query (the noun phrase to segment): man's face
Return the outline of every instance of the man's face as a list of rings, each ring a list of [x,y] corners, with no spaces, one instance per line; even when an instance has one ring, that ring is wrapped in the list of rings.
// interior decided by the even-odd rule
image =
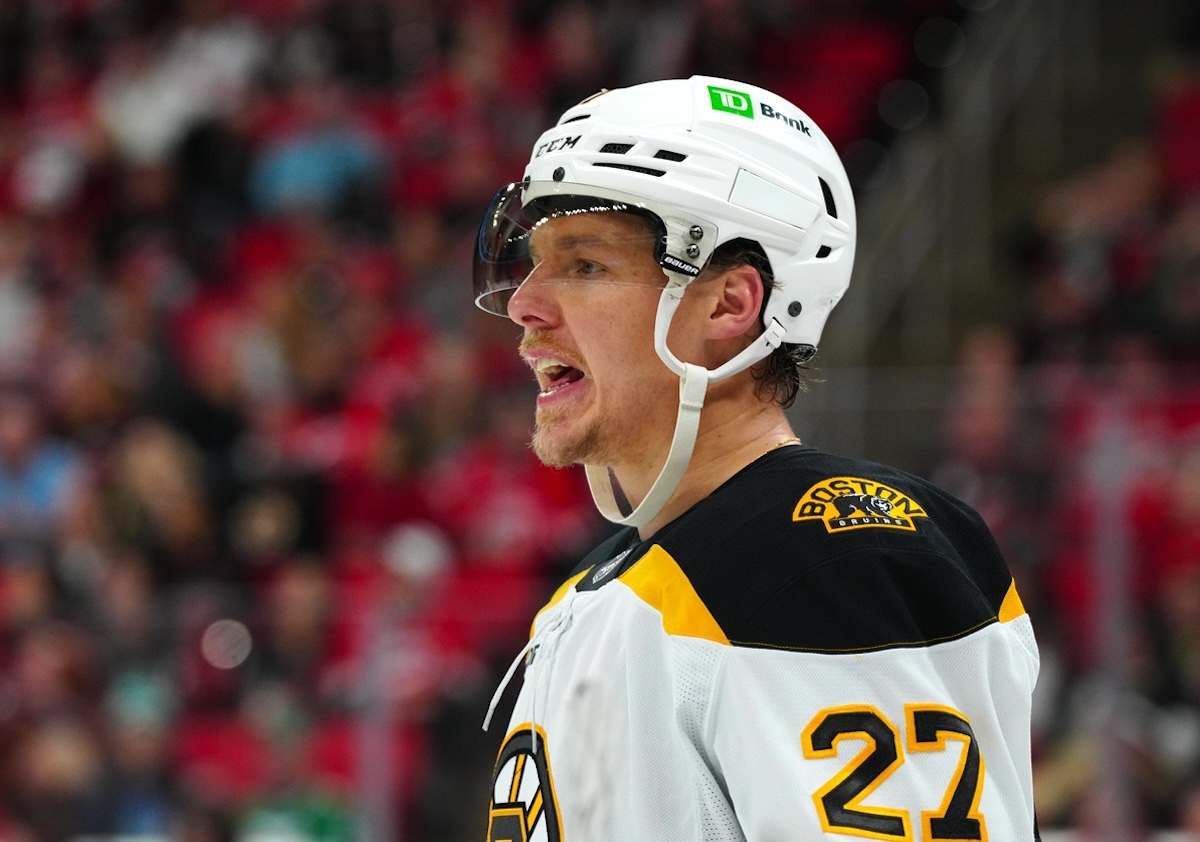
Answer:
[[[654,352],[653,333],[657,302],[666,277],[654,258],[653,237],[646,222],[627,213],[601,212],[545,219],[531,234],[530,253],[536,266],[508,303],[508,316],[525,329],[520,351],[537,375],[539,387],[533,448],[543,463],[560,466],[578,463],[612,465],[651,464],[660,459],[674,424],[679,383]],[[672,349],[677,338],[672,330]]]

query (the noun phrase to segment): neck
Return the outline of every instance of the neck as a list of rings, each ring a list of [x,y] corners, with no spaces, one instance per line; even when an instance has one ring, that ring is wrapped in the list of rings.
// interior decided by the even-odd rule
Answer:
[[[758,405],[753,408],[722,416],[719,406],[706,405],[700,430],[688,469],[668,502],[650,522],[639,528],[639,533],[644,540],[682,514],[744,468],[773,448],[798,442],[781,408],[771,405]],[[642,500],[657,476],[661,463],[649,467],[630,465],[615,467],[614,472],[624,492],[634,506]]]

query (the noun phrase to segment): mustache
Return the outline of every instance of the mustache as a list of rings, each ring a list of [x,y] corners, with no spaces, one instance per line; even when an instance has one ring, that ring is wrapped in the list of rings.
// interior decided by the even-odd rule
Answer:
[[[541,333],[531,333],[523,336],[518,347],[518,351],[522,357],[527,357],[530,353],[541,352],[568,359],[575,359],[576,355],[564,346],[549,336]]]

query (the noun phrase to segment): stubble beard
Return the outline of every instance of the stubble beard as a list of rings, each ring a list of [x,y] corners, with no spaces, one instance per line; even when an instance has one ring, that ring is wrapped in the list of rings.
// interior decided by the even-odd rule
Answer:
[[[531,443],[532,449],[542,463],[550,467],[563,468],[577,464],[599,463],[598,457],[600,450],[600,430],[598,424],[589,424],[582,432],[567,438],[555,434],[552,429],[557,413],[549,413],[547,418],[540,413],[535,418],[535,427]]]

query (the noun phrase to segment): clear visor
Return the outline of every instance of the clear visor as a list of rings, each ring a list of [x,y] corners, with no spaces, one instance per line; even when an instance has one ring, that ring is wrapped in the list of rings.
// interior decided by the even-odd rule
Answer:
[[[528,182],[523,184],[510,184],[497,193],[484,217],[478,235],[473,271],[475,304],[485,311],[505,316],[512,293],[533,273],[535,262],[530,255],[530,242],[534,231],[546,220],[586,213],[617,212],[634,214],[648,221],[648,231],[631,237],[629,241],[652,242],[655,260],[665,269],[687,278],[695,277],[703,270],[717,241],[717,226],[694,218],[684,218],[680,213],[634,196],[602,188],[552,182]],[[589,277],[565,271],[555,275],[555,283],[585,282]]]

